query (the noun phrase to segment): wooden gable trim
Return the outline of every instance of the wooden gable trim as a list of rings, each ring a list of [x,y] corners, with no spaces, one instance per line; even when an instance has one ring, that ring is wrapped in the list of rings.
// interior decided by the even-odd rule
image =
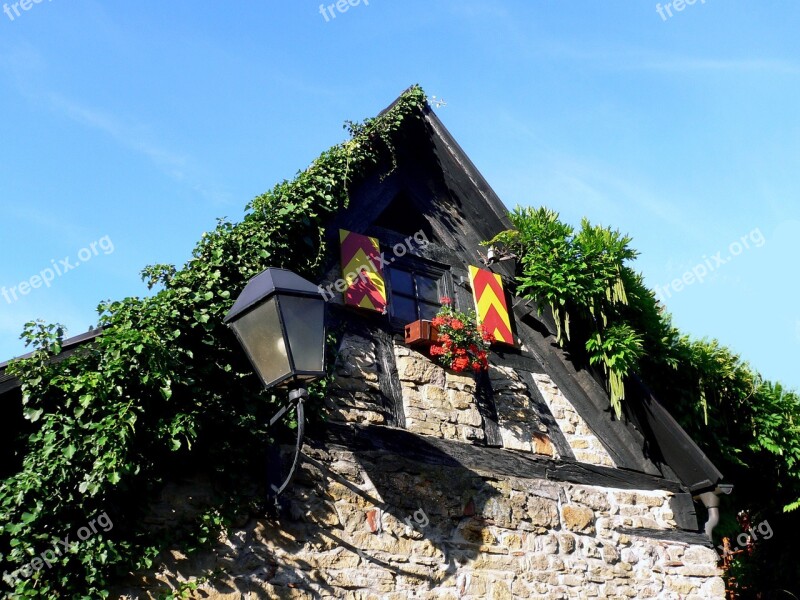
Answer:
[[[530,325],[526,320],[531,318],[532,309],[527,301],[516,297],[512,310],[517,319],[517,332],[525,345],[536,357],[546,372],[584,420],[619,468],[637,471],[655,476],[663,476],[662,471],[644,454],[645,442],[644,437],[629,424],[611,418],[608,396],[602,388],[586,370],[578,371],[566,353],[556,344],[553,336],[544,334]]]
[[[676,494],[685,493],[680,483],[634,471],[629,471],[566,460],[554,460],[537,455],[475,445],[465,442],[421,435],[405,430],[377,425],[363,425],[330,423],[323,434],[324,442],[347,447],[350,451],[370,453],[391,461],[393,456],[426,464],[456,467],[461,467],[482,475],[514,477],[526,479],[542,479],[625,490],[648,491],[664,491]]]

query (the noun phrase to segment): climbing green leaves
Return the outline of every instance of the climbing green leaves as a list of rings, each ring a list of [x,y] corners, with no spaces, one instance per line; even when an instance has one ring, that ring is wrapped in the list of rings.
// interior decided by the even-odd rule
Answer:
[[[250,202],[240,223],[219,219],[215,227],[202,235],[185,266],[152,265],[140,273],[152,295],[100,303],[98,312],[103,333],[71,354],[54,359],[62,350],[63,326],[28,323],[23,336],[34,353],[10,366],[8,373],[21,380],[27,430],[17,442],[22,467],[0,486],[0,571],[20,569],[55,535],[66,536],[105,510],[119,526],[84,543],[79,556],[61,555],[51,567],[17,583],[13,592],[18,598],[105,597],[115,577],[149,567],[164,548],[195,548],[199,541],[214,542],[224,522],[223,514],[240,514],[246,504],[244,474],[264,473],[261,453],[266,437],[264,424],[282,400],[265,392],[238,344],[222,320],[247,281],[267,267],[286,267],[315,280],[328,257],[324,231],[330,217],[347,206],[351,187],[374,166],[394,164],[393,142],[398,128],[406,119],[422,118],[425,92],[414,86],[382,116],[351,127],[354,138],[323,153],[309,168]],[[144,510],[157,499],[164,482],[189,474],[193,468],[211,475],[219,492],[202,516],[155,533]],[[325,381],[311,387],[312,396],[325,390]],[[12,591],[1,581],[0,595]],[[323,402],[311,400],[308,413]]]
[[[621,417],[621,403],[625,398],[624,380],[635,369],[642,352],[642,338],[619,319],[629,301],[623,275],[628,268],[625,263],[637,256],[630,246],[631,239],[612,229],[592,225],[584,218],[578,231],[560,220],[558,213],[543,207],[538,209],[517,207],[509,216],[516,229],[501,233],[487,243],[501,245],[518,257],[517,293],[550,308],[556,330],[556,339],[562,346],[571,341],[575,324],[588,333],[584,342],[591,364],[601,364],[606,377],[611,402],[617,416]]]

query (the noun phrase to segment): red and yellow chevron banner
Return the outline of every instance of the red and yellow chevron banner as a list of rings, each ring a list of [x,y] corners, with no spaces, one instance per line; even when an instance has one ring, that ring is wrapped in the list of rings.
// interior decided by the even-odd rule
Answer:
[[[344,301],[346,305],[359,307],[365,309],[385,313],[387,306],[387,300],[385,284],[380,258],[379,243],[377,239],[340,229],[342,275],[348,285],[344,293]]]
[[[469,274],[476,310],[479,325],[483,324],[498,342],[514,345],[514,341],[511,329],[510,319],[502,283],[500,275],[491,272],[474,266],[469,266]]]

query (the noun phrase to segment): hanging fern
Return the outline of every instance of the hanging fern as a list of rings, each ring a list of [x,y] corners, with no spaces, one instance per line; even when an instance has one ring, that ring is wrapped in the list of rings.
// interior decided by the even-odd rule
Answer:
[[[571,325],[576,319],[587,324],[591,333],[584,345],[592,364],[602,364],[612,405],[618,418],[622,416],[622,403],[625,397],[625,379],[635,368],[642,349],[640,337],[628,328],[609,325],[628,303],[623,276],[624,262],[635,257],[636,253],[629,248],[630,238],[608,228],[593,226],[584,218],[578,231],[560,221],[558,213],[547,209],[518,208],[509,216],[516,229],[503,232],[486,244],[503,244],[521,259],[521,272],[517,278],[517,292],[550,308],[556,328],[556,342],[563,346],[571,341]]]
[[[578,231],[560,221],[556,213],[548,209],[518,208],[509,216],[516,229],[503,232],[485,244],[504,245],[518,257],[517,294],[550,308],[554,318],[558,343],[569,347],[577,358],[585,348],[588,362],[600,366],[606,379],[611,405],[619,418],[624,406],[626,381],[633,372],[639,373],[734,487],[734,495],[723,498],[723,515],[715,533],[735,538],[741,531],[736,516],[742,509],[766,519],[782,536],[758,546],[760,554],[736,557],[735,578],[750,580],[753,589],[774,589],[778,582],[792,588],[800,576],[793,540],[800,536],[800,449],[800,396],[764,380],[735,354],[714,340],[694,340],[680,333],[643,279],[625,263],[637,255],[629,248],[630,238],[609,229],[591,226],[585,219]]]

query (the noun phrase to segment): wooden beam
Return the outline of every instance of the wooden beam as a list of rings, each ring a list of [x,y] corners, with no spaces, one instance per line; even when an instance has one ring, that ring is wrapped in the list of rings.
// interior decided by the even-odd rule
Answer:
[[[518,334],[529,351],[536,356],[541,363],[546,373],[573,406],[608,452],[617,466],[624,469],[635,470],[654,476],[662,476],[661,472],[655,464],[644,456],[644,438],[631,424],[616,420],[612,415],[608,395],[584,368],[579,370],[569,357],[567,353],[556,344],[555,339],[539,329],[528,323],[528,319],[533,319],[530,307],[523,301],[517,300],[513,310],[518,320]]]
[[[326,443],[344,447],[354,452],[364,453],[374,460],[392,460],[392,456],[427,464],[466,469],[485,476],[496,477],[501,476],[528,479],[540,479],[619,489],[650,491],[660,490],[675,493],[685,492],[681,484],[635,471],[628,471],[565,460],[557,461],[536,455],[508,450],[478,446],[463,442],[418,435],[404,430],[380,426],[343,425],[328,423],[323,439]]]

